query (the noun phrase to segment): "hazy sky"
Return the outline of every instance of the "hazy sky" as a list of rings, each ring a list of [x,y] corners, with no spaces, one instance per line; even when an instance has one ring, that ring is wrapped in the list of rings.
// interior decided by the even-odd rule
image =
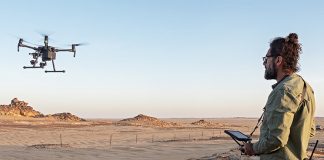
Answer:
[[[11,99],[16,97],[27,102],[35,109],[45,113],[69,112],[85,118],[116,118],[133,117],[140,113],[158,117],[232,117],[241,116],[258,117],[261,113],[274,80],[268,81],[263,78],[264,72],[262,61],[272,39],[278,36],[285,36],[296,31],[303,46],[300,64],[301,68],[300,74],[311,84],[316,94],[317,105],[316,116],[324,116],[324,76],[323,72],[324,52],[324,1],[293,1],[223,0],[94,0],[89,1],[69,0],[44,1],[38,0],[21,1],[13,0],[0,3],[1,30],[0,35],[0,71],[1,75],[0,92],[0,104],[9,104]],[[29,65],[31,58],[28,54],[31,50],[24,48],[17,52],[18,36],[36,44],[43,45],[43,39],[39,32],[50,34],[50,45],[67,48],[67,44],[82,42],[86,42],[90,45],[78,47],[75,59],[72,53],[62,52],[57,54],[56,69],[65,69],[67,73],[45,73],[42,69],[25,70],[21,67]],[[51,69],[50,62],[46,69]]]

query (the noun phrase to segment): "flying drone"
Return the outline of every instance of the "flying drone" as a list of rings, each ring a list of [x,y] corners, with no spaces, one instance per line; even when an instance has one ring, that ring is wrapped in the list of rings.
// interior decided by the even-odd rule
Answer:
[[[34,51],[33,53],[29,53],[29,55],[31,55],[33,59],[30,62],[31,66],[25,66],[22,68],[27,69],[34,69],[39,68],[43,69],[47,64],[47,61],[51,61],[52,62],[53,70],[45,70],[45,73],[52,72],[57,73],[55,72],[60,72],[65,73],[65,70],[56,70],[54,61],[56,58],[56,52],[71,52],[75,53],[73,55],[75,58],[76,52],[76,46],[78,46],[82,45],[81,43],[77,44],[73,44],[71,45],[71,49],[59,49],[48,45],[48,39],[49,39],[47,35],[44,35],[44,46],[42,46],[34,47],[29,45],[23,44],[25,42],[21,37],[19,40],[17,48],[18,52],[19,52],[20,47],[25,47],[31,49],[35,50]],[[38,61],[39,58],[41,58],[41,62]]]

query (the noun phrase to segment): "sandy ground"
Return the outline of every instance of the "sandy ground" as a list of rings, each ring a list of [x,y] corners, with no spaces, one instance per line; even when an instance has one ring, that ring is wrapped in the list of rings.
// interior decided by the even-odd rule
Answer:
[[[162,160],[168,159],[181,160],[179,159],[190,160],[235,159],[258,159],[258,157],[251,157],[241,156],[236,143],[223,133],[223,129],[237,129],[245,133],[251,132],[257,120],[256,118],[233,118],[203,119],[215,123],[222,124],[222,127],[206,127],[192,126],[189,124],[200,119],[164,119],[162,120],[180,123],[181,127],[166,128],[116,125],[117,120],[91,120],[87,122],[61,122],[49,121],[45,119],[33,119],[0,117],[0,160],[14,160],[18,159],[31,160],[57,160],[61,159],[72,160],[105,160],[110,159],[115,160],[124,159],[153,160],[151,159]],[[324,131],[319,131],[315,137],[310,140],[313,142],[317,139],[324,143]],[[324,124],[324,119],[319,119],[319,124]],[[317,154],[315,159],[320,159],[321,156]]]

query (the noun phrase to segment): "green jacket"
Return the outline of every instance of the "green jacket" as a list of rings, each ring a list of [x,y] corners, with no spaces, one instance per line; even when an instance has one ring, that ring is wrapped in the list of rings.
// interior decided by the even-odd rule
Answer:
[[[314,120],[315,102],[314,93],[310,85],[306,82],[306,92],[304,97],[305,101],[302,104],[302,94],[304,85],[304,81],[298,74],[292,74],[273,86],[273,90],[270,94],[264,108],[265,110],[262,124],[260,130],[260,136],[259,141],[253,144],[253,149],[255,153],[260,155],[260,159],[279,160],[283,159],[292,160],[301,160],[307,157],[306,151],[309,143],[309,138],[315,135],[315,124]]]

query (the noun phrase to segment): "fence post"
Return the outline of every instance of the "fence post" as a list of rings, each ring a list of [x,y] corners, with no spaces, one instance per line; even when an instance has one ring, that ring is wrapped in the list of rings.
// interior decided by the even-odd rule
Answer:
[[[137,145],[137,140],[138,136],[136,133],[136,143]]]
[[[113,134],[111,134],[110,137],[110,148],[112,144],[112,138]]]
[[[63,146],[62,139],[62,135],[60,133],[60,140],[61,148]]]

